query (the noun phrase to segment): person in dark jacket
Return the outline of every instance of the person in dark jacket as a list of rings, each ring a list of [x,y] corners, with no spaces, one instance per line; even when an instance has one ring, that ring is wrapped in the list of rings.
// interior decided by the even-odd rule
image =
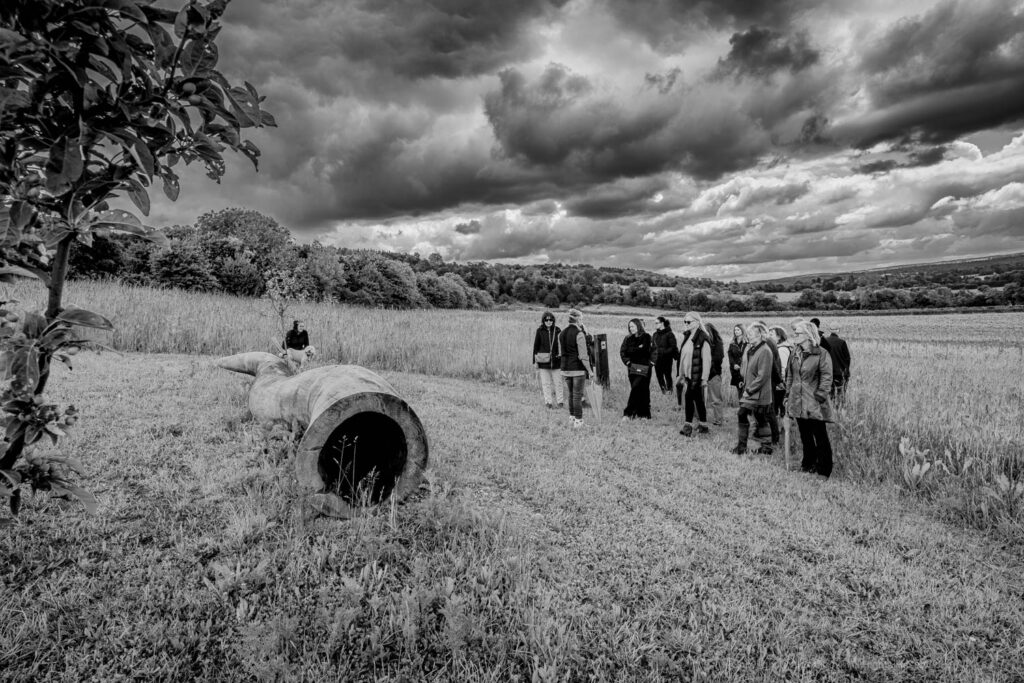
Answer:
[[[672,371],[674,362],[677,357],[677,341],[668,319],[660,315],[657,319],[657,330],[652,334],[653,349],[652,360],[659,385],[663,394],[671,392],[673,385]]]
[[[743,381],[741,385],[740,407],[738,413],[738,442],[731,452],[738,455],[746,454],[751,416],[756,420],[755,439],[759,438],[767,429],[767,420],[772,406],[772,376],[773,354],[767,342],[768,333],[767,327],[758,321],[750,325],[747,331],[748,348],[744,356],[742,367]],[[757,453],[769,455],[774,451],[770,445],[762,441]]]
[[[829,397],[829,391],[832,385],[832,367],[830,355],[821,348],[817,329],[810,321],[798,321],[792,325],[792,338],[796,346],[790,358],[786,372],[787,400],[787,412],[796,419],[803,449],[802,471],[829,477],[833,467],[833,454],[827,431],[827,423],[833,421],[833,412]]]
[[[533,358],[540,380],[543,398],[548,409],[553,408],[553,404],[556,400],[559,408],[564,406],[564,388],[559,373],[560,369],[559,338],[561,330],[556,324],[554,314],[549,311],[545,311],[542,316],[541,323],[536,332],[533,347]]]
[[[729,365],[731,373],[731,386],[736,387],[737,397],[737,406],[740,391],[739,386],[742,382],[742,374],[741,372],[742,362],[747,346],[743,325],[734,325],[733,333],[733,337],[727,352]]]
[[[629,321],[627,327],[628,333],[620,346],[620,358],[626,367],[630,386],[630,394],[623,412],[623,421],[638,418],[650,419],[650,381],[652,369],[652,338],[644,329],[642,322],[635,317]]]
[[[711,337],[700,315],[695,312],[688,312],[683,319],[685,330],[680,351],[678,381],[683,386],[684,402],[684,424],[679,434],[688,437],[694,435],[693,419],[697,417],[696,433],[708,433],[706,403],[708,383],[712,370],[712,360]]]
[[[830,396],[838,407],[845,401],[846,388],[850,377],[852,361],[848,343],[838,335],[839,329],[835,326],[829,326],[826,340],[833,366],[833,378]]]
[[[285,339],[282,345],[283,349],[283,357],[287,358],[294,368],[301,368],[304,363],[312,356],[315,350],[310,344],[308,335],[302,320],[294,320],[292,328],[286,332]]]
[[[576,308],[568,310],[569,325],[560,333],[559,344],[562,376],[566,386],[566,398],[574,429],[585,426],[582,414],[584,389],[585,383],[592,373],[592,364],[587,337],[582,321],[582,313]]]

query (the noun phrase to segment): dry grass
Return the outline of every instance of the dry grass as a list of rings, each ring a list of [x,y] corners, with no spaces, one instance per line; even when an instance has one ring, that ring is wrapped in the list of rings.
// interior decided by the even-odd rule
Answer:
[[[873,483],[888,482],[937,501],[949,515],[979,527],[1020,535],[1024,508],[1024,312],[976,315],[944,314],[929,316],[827,317],[850,343],[855,362],[849,404],[833,431],[837,444],[837,474]],[[514,386],[533,386],[532,341],[541,311],[391,311],[305,303],[294,308],[294,317],[304,319],[324,362],[349,363],[395,371],[474,379]],[[268,304],[236,297],[119,286],[107,283],[77,282],[70,285],[67,300],[112,317],[117,330],[99,338],[120,350],[153,353],[225,354],[269,347],[282,334]],[[632,313],[620,308],[614,313],[587,314],[586,323],[591,332],[608,334],[611,366],[617,367],[616,352],[630,318],[637,315],[650,324],[658,313],[650,310]],[[42,301],[38,290],[23,284],[13,290],[23,302]],[[732,325],[750,318],[712,317],[722,333],[730,336]],[[790,318],[768,318],[769,324],[786,323]]]
[[[1024,615],[1020,548],[934,518],[924,502],[892,495],[887,489],[787,473],[777,461],[730,457],[731,427],[696,442],[677,436],[678,414],[657,394],[651,423],[619,423],[620,384],[612,388],[606,422],[571,432],[565,413],[543,409],[536,388],[382,371],[419,412],[433,441],[428,487],[406,503],[345,522],[306,518],[293,504],[297,494],[288,463],[280,463],[244,410],[245,379],[212,368],[209,358],[189,356],[85,354],[72,374],[60,369],[54,385],[86,412],[67,448],[84,460],[101,503],[97,517],[84,516],[69,503],[43,498],[27,501],[22,524],[0,536],[0,668],[5,680],[147,680],[616,681],[737,680],[1010,681],[1024,678]]]

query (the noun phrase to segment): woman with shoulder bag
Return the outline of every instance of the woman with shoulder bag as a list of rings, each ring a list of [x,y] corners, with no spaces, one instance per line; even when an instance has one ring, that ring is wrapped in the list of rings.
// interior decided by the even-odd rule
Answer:
[[[829,477],[833,467],[833,454],[827,431],[827,423],[833,421],[833,410],[830,399],[833,371],[830,354],[820,344],[818,331],[812,322],[800,320],[792,325],[792,337],[796,347],[791,355],[785,375],[788,394],[787,412],[796,420],[803,448],[802,471]]]
[[[638,418],[650,419],[650,383],[652,368],[652,342],[651,335],[645,332],[642,322],[635,317],[627,324],[628,334],[624,339],[620,348],[620,357],[627,369],[630,386],[629,398],[623,413],[623,421]]]
[[[542,394],[547,408],[552,408],[555,399],[559,407],[564,407],[564,389],[561,379],[558,375],[560,371],[560,358],[559,335],[561,330],[555,323],[555,316],[549,311],[545,311],[542,317],[541,325],[536,331],[533,349],[533,357],[540,379]]]

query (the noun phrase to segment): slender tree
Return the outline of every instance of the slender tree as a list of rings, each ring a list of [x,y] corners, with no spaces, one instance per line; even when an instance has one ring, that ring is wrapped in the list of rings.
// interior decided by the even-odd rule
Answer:
[[[7,384],[2,397],[5,437],[0,447],[0,495],[8,497],[16,513],[22,484],[76,492],[65,477],[74,464],[66,459],[56,464],[30,458],[32,446],[45,435],[55,441],[76,419],[73,408],[62,412],[43,397],[52,358],[67,362],[71,353],[87,343],[75,334],[73,325],[110,329],[107,318],[78,308],[62,306],[71,244],[76,241],[89,245],[95,236],[125,233],[161,241],[163,237],[130,212],[109,208],[110,199],[126,195],[141,213],[148,216],[152,184],[159,182],[168,198],[178,199],[180,164],[202,163],[209,177],[218,181],[225,172],[224,151],[240,152],[256,164],[260,150],[242,135],[243,129],[276,125],[272,116],[261,108],[262,98],[251,84],[233,85],[217,70],[218,50],[216,42],[227,0],[190,1],[178,10],[155,6],[151,0],[4,0],[0,5],[0,278],[31,275],[40,279],[49,290],[45,312],[19,317],[2,302],[0,334]]]

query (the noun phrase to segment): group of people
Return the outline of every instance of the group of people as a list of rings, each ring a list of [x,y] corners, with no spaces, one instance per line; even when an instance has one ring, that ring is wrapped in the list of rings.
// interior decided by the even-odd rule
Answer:
[[[832,451],[826,424],[834,420],[834,405],[843,402],[852,362],[848,344],[838,336],[838,328],[828,329],[818,318],[792,320],[788,329],[759,321],[735,326],[728,349],[716,328],[697,312],[685,313],[681,341],[665,316],[658,316],[654,335],[647,333],[640,318],[629,320],[619,357],[626,369],[630,389],[622,420],[651,419],[650,376],[656,377],[662,394],[673,394],[685,417],[680,434],[687,437],[710,433],[710,425],[723,424],[723,375],[726,365],[737,400],[737,442],[731,453],[746,454],[751,441],[759,442],[755,452],[770,455],[781,439],[780,418],[795,418],[803,447],[802,470],[828,477],[832,470]],[[544,400],[549,408],[568,402],[573,426],[583,426],[582,402],[586,379],[593,374],[593,361],[590,357],[590,338],[583,327],[581,311],[571,308],[567,328],[560,330],[552,313],[545,312],[534,340],[534,361],[538,368]]]

